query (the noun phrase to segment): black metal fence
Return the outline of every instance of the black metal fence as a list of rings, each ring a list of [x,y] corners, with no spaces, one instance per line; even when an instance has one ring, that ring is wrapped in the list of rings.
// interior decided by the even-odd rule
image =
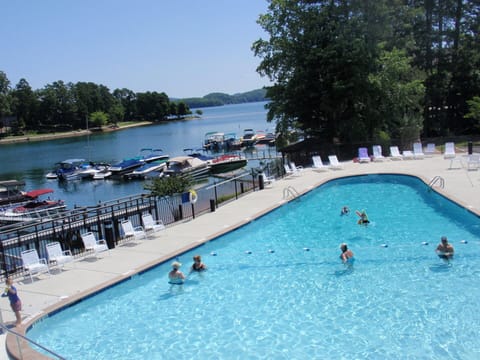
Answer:
[[[252,191],[261,190],[261,182],[259,181],[258,170],[252,170],[229,179],[220,179],[214,183],[196,190],[195,195],[189,192],[170,197],[158,198],[149,194],[142,194],[107,202],[101,203],[91,207],[79,207],[55,216],[34,221],[8,225],[0,227],[0,278],[25,275],[21,255],[23,250],[36,249],[40,258],[48,258],[45,245],[52,242],[59,242],[63,250],[70,250],[75,257],[81,257],[85,255],[81,234],[91,231],[96,235],[97,239],[105,239],[110,249],[123,242],[123,233],[119,222],[129,218],[134,226],[142,226],[142,214],[149,213],[156,219],[161,220],[166,225],[194,218],[204,213],[215,211],[221,205],[239,198]],[[262,170],[270,176],[278,176],[283,174],[277,160],[265,166]]]

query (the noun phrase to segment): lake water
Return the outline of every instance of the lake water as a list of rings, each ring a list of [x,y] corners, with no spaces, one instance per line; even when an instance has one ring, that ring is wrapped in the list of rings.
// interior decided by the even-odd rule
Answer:
[[[202,108],[203,114],[199,119],[176,121],[81,137],[60,139],[48,141],[5,145],[0,145],[0,180],[16,179],[25,181],[27,191],[39,188],[50,188],[54,190],[53,198],[64,199],[69,209],[75,205],[84,206],[93,205],[99,201],[107,201],[143,192],[143,181],[77,181],[59,184],[57,180],[46,180],[45,175],[53,168],[55,163],[71,158],[81,158],[97,162],[106,162],[113,163],[124,158],[138,155],[142,148],[160,148],[172,157],[182,155],[185,148],[198,148],[202,146],[205,133],[212,131],[235,132],[239,138],[245,128],[274,132],[275,124],[266,122],[265,102],[259,102],[216,107]]]

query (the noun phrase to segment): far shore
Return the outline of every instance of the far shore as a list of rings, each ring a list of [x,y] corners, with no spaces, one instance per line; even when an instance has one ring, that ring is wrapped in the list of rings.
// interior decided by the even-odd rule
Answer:
[[[66,132],[62,132],[45,134],[38,134],[18,136],[11,136],[0,139],[0,145],[5,144],[11,144],[28,142],[39,141],[53,140],[57,139],[75,137],[83,136],[91,134],[99,133],[103,133],[121,130],[133,127],[151,125],[155,123],[147,121],[139,122],[124,124],[114,128],[108,127],[104,127],[100,130],[78,130]]]

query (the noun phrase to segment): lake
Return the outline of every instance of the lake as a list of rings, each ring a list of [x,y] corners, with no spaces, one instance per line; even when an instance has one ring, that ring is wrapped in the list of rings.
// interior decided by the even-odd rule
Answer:
[[[216,107],[202,108],[203,113],[200,119],[181,120],[126,129],[112,132],[95,134],[73,138],[67,138],[47,141],[2,145],[0,147],[0,180],[16,179],[25,181],[27,191],[40,188],[50,188],[55,191],[52,197],[64,200],[70,210],[74,205],[83,206],[90,206],[98,203],[144,192],[143,181],[117,181],[113,180],[95,181],[74,181],[63,183],[45,178],[46,173],[52,170],[55,163],[72,158],[81,158],[96,162],[105,162],[114,163],[124,158],[137,156],[142,148],[160,148],[172,157],[184,155],[184,148],[201,148],[205,133],[215,131],[227,133],[234,132],[239,137],[243,135],[243,130],[249,128],[271,132],[275,132],[275,124],[266,122],[265,102],[259,102]]]

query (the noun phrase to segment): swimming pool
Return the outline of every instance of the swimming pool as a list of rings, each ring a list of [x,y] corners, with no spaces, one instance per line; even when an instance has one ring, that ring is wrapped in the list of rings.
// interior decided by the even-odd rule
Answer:
[[[411,358],[440,359],[476,358],[480,350],[480,316],[477,307],[479,292],[480,219],[430,190],[421,181],[407,176],[372,175],[335,180],[245,226],[180,257],[184,271],[188,271],[193,254],[201,254],[209,268],[206,273],[192,275],[185,285],[171,287],[167,282],[168,262],[100,293],[35,324],[26,336],[70,359],[189,359],[194,357],[226,359],[360,358],[379,359]],[[433,250],[442,235],[447,235],[457,251],[451,265],[437,258]],[[366,210],[372,223],[366,227],[357,225],[356,214],[340,217],[342,205]],[[347,242],[357,258],[352,270],[340,263],[338,245]]]

